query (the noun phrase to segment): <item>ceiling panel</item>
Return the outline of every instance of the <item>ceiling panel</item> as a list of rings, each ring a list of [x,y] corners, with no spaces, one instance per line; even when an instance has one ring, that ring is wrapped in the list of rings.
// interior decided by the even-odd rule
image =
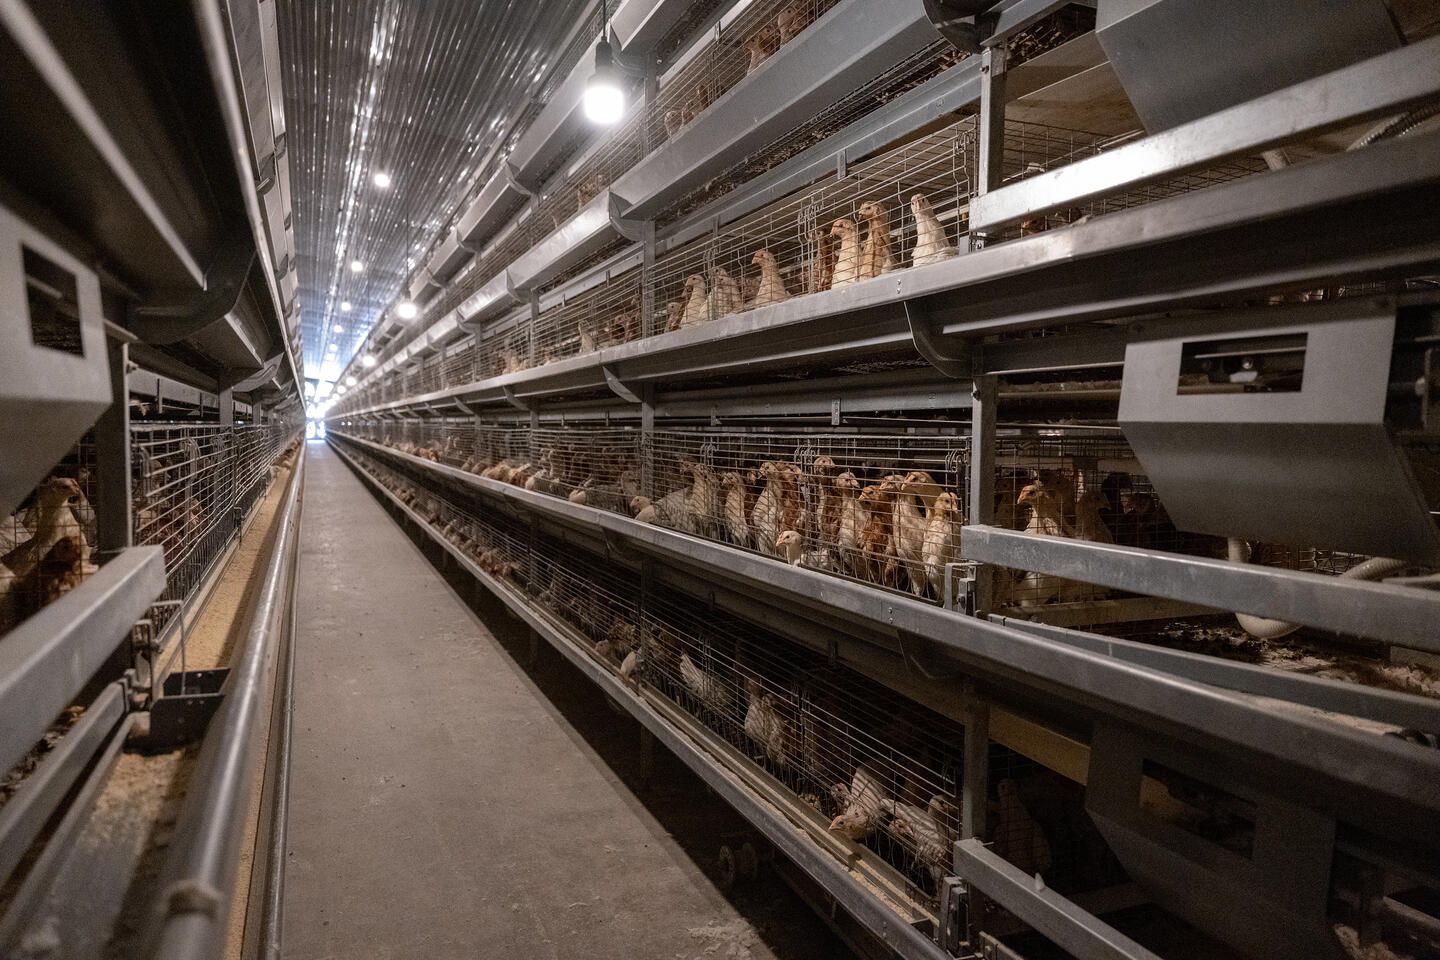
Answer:
[[[529,100],[542,100],[553,83],[562,48],[582,16],[589,16],[599,33],[592,0],[277,0],[279,11],[299,288],[307,378],[333,377],[358,348],[466,191],[498,138],[513,133],[504,126]],[[393,178],[389,189],[375,187],[372,176],[381,170]],[[348,270],[352,258],[365,264],[361,274]]]

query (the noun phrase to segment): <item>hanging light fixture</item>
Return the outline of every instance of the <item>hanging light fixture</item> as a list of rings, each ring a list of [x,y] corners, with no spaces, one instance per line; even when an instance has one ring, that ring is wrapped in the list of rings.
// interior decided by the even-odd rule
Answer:
[[[403,300],[397,304],[395,309],[398,317],[404,320],[410,320],[415,318],[418,313],[418,308],[416,304],[408,300]]]
[[[373,353],[367,353],[361,357],[362,366],[368,369],[377,365],[377,359]]]
[[[588,81],[583,100],[584,115],[593,123],[604,126],[613,125],[623,117],[625,106],[625,95],[615,63],[612,49],[606,38],[608,27],[604,1],[602,0],[602,34],[595,50],[595,71]]]

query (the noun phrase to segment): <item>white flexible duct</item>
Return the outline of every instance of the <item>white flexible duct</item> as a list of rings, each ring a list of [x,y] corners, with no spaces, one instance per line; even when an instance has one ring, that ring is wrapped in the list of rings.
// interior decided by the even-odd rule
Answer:
[[[1236,612],[1237,623],[1247,633],[1259,639],[1276,639],[1287,635],[1298,629],[1300,625],[1277,619],[1272,619]],[[1403,570],[1409,565],[1406,561],[1380,557],[1374,557],[1364,561],[1341,574],[1344,579],[1375,581]],[[1243,539],[1228,538],[1228,558],[1232,563],[1249,563],[1251,552],[1249,546]]]

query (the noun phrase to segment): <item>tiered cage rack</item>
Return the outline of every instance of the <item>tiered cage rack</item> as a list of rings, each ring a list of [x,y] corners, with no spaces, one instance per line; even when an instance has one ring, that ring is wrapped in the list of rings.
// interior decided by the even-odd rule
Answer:
[[[1328,133],[1436,96],[1431,39],[1233,109],[1223,143],[1182,126],[1153,136],[1090,85],[1106,60],[1088,7],[1048,2],[998,3],[969,56],[935,40],[918,2],[887,10],[884,28],[843,0],[809,21],[810,42],[780,45],[749,70],[786,4],[759,2],[684,24],[635,48],[656,63],[639,106],[613,132],[562,148],[526,200],[489,187],[456,215],[477,255],[462,282],[436,282],[423,318],[377,346],[378,363],[328,411],[330,441],[417,535],[472,574],[699,772],[889,948],[907,956],[1186,956],[1227,949],[1281,956],[1336,955],[1335,923],[1412,948],[1427,935],[1399,918],[1434,892],[1433,851],[1389,861],[1435,810],[1436,753],[1411,742],[1440,724],[1424,658],[1437,652],[1435,595],[1413,586],[1337,576],[1371,554],[1334,529],[1298,539],[1194,532],[1194,496],[1147,435],[1132,443],[1131,354],[1157,317],[1203,336],[1347,319],[1364,303],[1393,318],[1396,364],[1413,364],[1434,327],[1433,215],[1395,231],[1386,216],[1416,209],[1438,175],[1423,135],[1338,153]],[[1223,350],[1185,361],[1178,396],[1293,390],[1278,349],[1251,380]],[[852,838],[830,827],[870,782],[884,808]],[[1388,413],[1422,447],[1426,420],[1408,399]],[[1268,629],[1304,628],[1289,641],[1256,641],[1232,611]],[[1356,886],[1386,876],[1404,890],[1396,907]],[[540,116],[516,169],[560,127]],[[1268,829],[1302,822],[1292,846],[1266,846]],[[1201,471],[1226,471],[1226,459],[1191,455]],[[1312,854],[1319,867],[1300,881],[1290,866]],[[1393,66],[1408,78],[1399,88],[1373,82]],[[622,47],[633,22],[622,9],[613,27]]]

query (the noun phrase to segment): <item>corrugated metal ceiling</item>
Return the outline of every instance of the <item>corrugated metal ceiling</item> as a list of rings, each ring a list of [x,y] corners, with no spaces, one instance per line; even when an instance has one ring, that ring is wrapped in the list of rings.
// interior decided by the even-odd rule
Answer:
[[[498,137],[512,133],[504,126],[529,99],[543,98],[567,37],[594,0],[278,0],[288,136],[306,378],[333,379],[359,346],[382,312],[392,305],[413,266],[452,212]],[[374,186],[373,175],[383,170],[393,178],[388,190]],[[362,261],[364,272],[352,273],[350,260]]]

